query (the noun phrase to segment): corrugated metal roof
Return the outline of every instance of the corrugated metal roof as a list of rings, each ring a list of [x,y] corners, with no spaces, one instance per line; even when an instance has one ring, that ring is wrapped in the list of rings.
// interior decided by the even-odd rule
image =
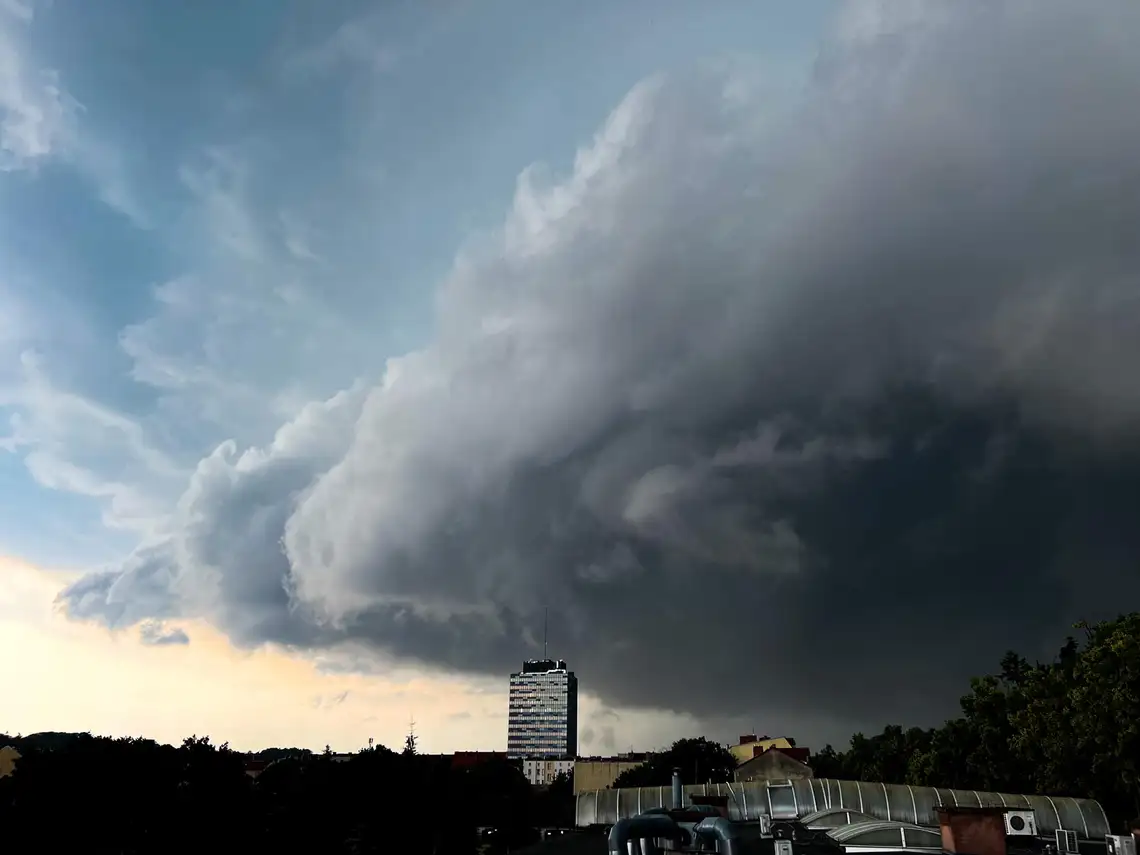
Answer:
[[[839,827],[862,821],[872,820],[876,818],[851,809],[835,807],[837,808],[827,808],[811,813],[800,818],[801,822],[807,827]]]
[[[757,782],[692,785],[684,787],[686,804],[690,794],[727,796],[730,819],[753,820],[765,815],[775,817],[803,817],[826,808],[846,808],[883,820],[901,821],[927,827],[938,827],[937,808],[943,806],[993,807],[1034,809],[1039,832],[1047,836],[1062,828],[1074,831],[1084,839],[1101,839],[1111,831],[1102,806],[1094,800],[1052,796],[1023,795],[813,778],[781,782]],[[583,792],[576,796],[576,822],[577,826],[606,825],[653,808],[671,806],[671,787],[609,789]]]
[[[896,830],[900,828],[912,829],[933,833],[933,831],[914,824],[891,821],[875,820],[857,822],[843,827],[833,829],[828,832],[829,836],[840,843],[872,832],[886,830]]]

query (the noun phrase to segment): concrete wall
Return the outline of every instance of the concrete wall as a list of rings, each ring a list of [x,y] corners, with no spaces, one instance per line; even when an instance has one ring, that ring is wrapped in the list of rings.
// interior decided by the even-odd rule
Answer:
[[[605,789],[611,785],[617,776],[628,769],[642,765],[642,761],[623,761],[619,760],[611,761],[597,761],[579,760],[574,764],[573,775],[573,789],[575,794],[587,791]]]
[[[938,811],[944,852],[953,853],[969,853],[969,855],[1007,855],[1007,843],[1002,809],[964,809],[951,808]]]

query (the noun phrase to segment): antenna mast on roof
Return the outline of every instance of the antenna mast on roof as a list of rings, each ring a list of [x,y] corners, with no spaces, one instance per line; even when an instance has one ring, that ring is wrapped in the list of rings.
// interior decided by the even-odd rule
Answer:
[[[544,660],[548,658],[548,607],[544,607],[544,649],[543,656]]]

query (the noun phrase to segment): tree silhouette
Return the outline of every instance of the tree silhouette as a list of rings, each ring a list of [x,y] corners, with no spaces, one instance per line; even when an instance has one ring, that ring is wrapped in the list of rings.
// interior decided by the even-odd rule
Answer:
[[[890,726],[872,738],[856,733],[846,751],[840,752],[828,745],[809,759],[816,776],[982,790],[1086,797],[1098,800],[1118,825],[1140,810],[1140,613],[1131,613],[1110,621],[1076,624],[1085,636],[1083,645],[1070,636],[1051,663],[1031,663],[1013,651],[1003,656],[996,673],[972,679],[969,692],[961,699],[962,715],[927,731]]]
[[[732,754],[724,747],[703,737],[677,740],[668,750],[652,756],[643,764],[626,770],[617,777],[611,786],[615,788],[624,787],[665,786],[671,784],[674,767],[679,769],[684,784],[729,782],[737,764]]]

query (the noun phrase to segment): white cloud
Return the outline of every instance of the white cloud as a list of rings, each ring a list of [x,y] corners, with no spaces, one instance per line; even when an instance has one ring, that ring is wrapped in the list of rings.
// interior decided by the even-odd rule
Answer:
[[[380,25],[379,16],[367,16],[348,20],[339,25],[331,34],[290,54],[283,65],[283,71],[288,79],[309,79],[348,67],[374,74],[387,72],[395,66],[399,58],[397,51],[383,42],[384,31]]]
[[[182,181],[198,201],[199,211],[199,225],[212,240],[210,244],[232,254],[245,261],[256,262],[264,261],[266,249],[260,226],[250,212],[248,202],[248,178],[245,163],[231,151],[217,147],[205,151],[205,165],[200,168],[184,167],[181,171]]]
[[[26,23],[31,21],[34,16],[34,11],[32,3],[24,0],[3,0],[0,3],[0,13],[6,14],[18,20]]]
[[[280,218],[285,248],[296,260],[312,262],[323,262],[322,258],[314,252],[310,246],[310,240],[304,227],[295,215],[289,212],[281,212]]]
[[[143,427],[133,419],[102,404],[54,386],[35,354],[26,351],[21,358],[21,382],[0,391],[0,405],[10,411],[8,434],[0,438],[0,449],[23,455],[31,475],[44,486],[92,497],[105,505],[104,521],[112,527],[151,534],[185,481],[187,471],[150,442]]]
[[[90,182],[102,202],[126,217],[136,226],[146,228],[151,226],[149,213],[135,190],[122,151],[84,126],[85,109],[68,91],[56,70],[42,64],[26,42],[27,28],[34,23],[34,5],[18,0],[6,0],[0,8],[0,172],[32,170],[53,158],[67,163]]]
[[[159,601],[162,614],[205,614],[227,625],[239,641],[251,641],[273,635],[283,641],[292,641],[294,620],[287,610],[286,564],[278,542],[295,497],[308,488],[315,476],[343,455],[362,403],[365,389],[357,388],[337,394],[328,401],[311,403],[279,430],[270,444],[239,452],[232,441],[223,443],[198,465],[165,528],[166,534],[152,540],[131,559],[131,578],[141,579]],[[100,615],[100,591],[114,604],[116,625],[129,604],[112,598],[112,592],[130,588],[111,577],[100,576],[97,585],[81,583],[74,588],[72,611],[77,616]],[[164,587],[150,584],[154,579],[167,580]]]
[[[33,67],[19,42],[17,25],[31,21],[31,7],[11,1],[3,8],[17,19],[14,25],[0,16],[0,172],[31,168],[56,153],[65,145],[79,107],[62,88],[55,72]]]

